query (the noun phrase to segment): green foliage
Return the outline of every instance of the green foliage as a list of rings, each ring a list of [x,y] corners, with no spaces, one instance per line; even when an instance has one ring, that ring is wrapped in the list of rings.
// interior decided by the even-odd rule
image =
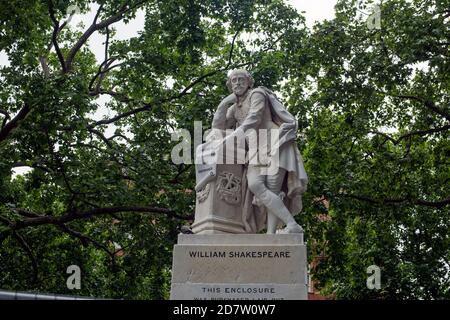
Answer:
[[[449,142],[450,100],[448,28],[444,22],[449,18],[449,1],[387,1],[380,5],[381,29],[369,29],[366,24],[367,16],[357,17],[360,10],[370,13],[369,6],[363,4],[359,11],[353,1],[339,1],[336,6],[336,19],[316,25],[306,44],[292,54],[293,81],[287,83],[286,91],[292,110],[296,111],[305,132],[305,142],[302,147],[310,182],[305,214],[301,219],[307,226],[312,252],[322,255],[312,274],[324,292],[344,299],[378,298],[401,299],[416,298],[449,299],[450,275],[449,234],[450,146]],[[373,264],[381,268],[381,291],[366,289],[366,268]],[[322,199],[326,199],[330,206],[324,207]]]
[[[191,221],[195,203],[195,172],[192,164],[174,165],[170,159],[172,147],[171,132],[180,127],[194,133],[194,121],[201,121],[207,130],[219,101],[228,93],[224,83],[228,70],[243,67],[252,71],[257,85],[264,85],[281,93],[290,111],[297,116],[302,133],[299,144],[310,180],[299,222],[305,225],[313,277],[323,293],[346,299],[370,299],[449,298],[450,225],[449,198],[450,183],[449,104],[449,1],[393,0],[381,3],[381,29],[369,29],[362,11],[370,12],[371,2],[337,1],[335,19],[316,24],[312,30],[305,29],[304,18],[281,0],[202,1],[192,0],[160,1],[29,1],[2,2],[0,6],[0,51],[5,51],[11,64],[0,68],[0,288],[125,299],[168,299],[172,250],[180,226]],[[119,41],[115,36],[116,21],[131,22],[139,9],[145,12],[144,29],[134,38]],[[65,22],[69,5],[77,5],[83,13],[100,8],[96,23],[82,30]],[[101,33],[107,43],[104,61],[97,61],[84,40],[95,32]],[[66,289],[67,267],[74,264],[82,268],[82,289],[76,292]],[[381,291],[366,289],[367,266],[381,267]],[[12,178],[14,167],[31,166],[30,173]],[[102,120],[92,118],[95,113],[107,113]]]

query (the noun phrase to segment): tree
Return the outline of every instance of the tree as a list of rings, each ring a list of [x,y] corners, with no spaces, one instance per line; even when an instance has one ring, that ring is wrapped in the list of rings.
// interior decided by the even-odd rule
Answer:
[[[336,19],[316,24],[307,42],[292,51],[292,81],[287,84],[287,94],[292,108],[305,127],[305,141],[303,152],[310,181],[306,211],[303,220],[308,227],[312,252],[322,256],[313,274],[323,291],[339,298],[440,299],[450,297],[450,241],[450,203],[449,138],[450,120],[449,35],[448,25],[450,14],[448,1],[383,1],[379,6],[381,22],[379,30],[366,23],[368,15],[372,13],[371,2],[339,1],[336,6]],[[367,269],[371,264],[381,267],[381,290],[370,290],[366,287]]]
[[[305,28],[303,16],[279,0],[204,1],[190,0],[160,1],[84,1],[28,0],[0,4],[0,51],[6,52],[11,64],[0,69],[0,288],[74,294],[66,288],[67,267],[76,263],[82,270],[81,290],[77,294],[113,298],[167,298],[170,281],[171,251],[181,226],[192,221],[195,201],[193,164],[173,164],[169,157],[176,141],[171,141],[171,133],[182,127],[193,133],[194,120],[202,121],[204,129],[209,128],[216,106],[227,93],[224,81],[229,70],[243,66],[252,72],[256,82],[280,93],[291,112],[297,116],[302,135],[298,142],[310,180],[299,222],[305,227],[310,259],[317,262],[311,273],[324,294],[332,294],[338,298],[406,299],[411,298],[449,298],[450,225],[449,62],[449,1],[432,0],[393,0],[380,2],[380,29],[366,22],[371,12],[372,1],[338,0],[335,19],[317,23],[311,31]],[[130,22],[139,10],[145,11],[145,29],[130,40],[117,40],[114,28],[118,21]],[[82,12],[95,11],[93,21],[84,31],[66,22],[68,8],[75,4]],[[97,62],[87,43],[95,32],[105,38],[104,61]],[[367,269],[371,264],[381,267],[381,291],[366,288]],[[20,165],[33,168],[29,173],[12,179],[12,170]],[[110,115],[96,121],[92,114],[107,109]]]
[[[172,147],[171,134],[176,128],[187,128],[193,132],[193,120],[204,120],[205,127],[210,125],[215,107],[226,93],[224,82],[228,70],[240,67],[251,68],[258,82],[276,86],[283,76],[283,54],[280,44],[294,38],[303,39],[306,35],[302,17],[280,1],[81,1],[32,0],[1,3],[1,48],[9,58],[11,65],[1,68],[0,110],[3,121],[0,132],[0,244],[0,287],[6,289],[72,293],[66,287],[67,267],[74,264],[80,266],[82,273],[81,290],[77,294],[114,298],[167,298],[170,280],[171,252],[180,226],[193,218],[194,202],[194,173],[192,164],[173,165],[170,156]],[[138,36],[125,41],[116,40],[114,26],[118,21],[129,22],[139,10],[145,11],[145,28]],[[76,5],[82,13],[95,10],[95,17],[84,31],[67,22],[67,12]],[[86,43],[94,33],[103,34],[105,41],[104,60],[98,63]],[[12,169],[19,166],[27,166],[34,169],[22,177],[12,179]],[[91,115],[105,107],[113,115],[95,121]],[[246,40],[245,34],[259,34]],[[112,127],[114,134],[107,134],[107,129]],[[108,100],[103,108],[101,100]]]

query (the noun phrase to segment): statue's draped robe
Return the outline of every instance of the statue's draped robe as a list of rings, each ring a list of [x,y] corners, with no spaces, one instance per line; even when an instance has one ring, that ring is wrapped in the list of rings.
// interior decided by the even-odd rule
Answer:
[[[302,195],[306,190],[308,179],[304,166],[302,158],[295,141],[298,127],[295,117],[291,115],[275,97],[275,95],[268,89],[264,87],[260,87],[249,90],[248,94],[242,103],[248,105],[242,106],[235,104],[227,110],[218,110],[219,114],[216,113],[215,118],[222,120],[213,122],[213,128],[223,130],[229,128],[236,127],[236,133],[245,133],[248,129],[253,129],[257,131],[262,128],[271,130],[266,124],[269,123],[275,124],[279,131],[278,148],[268,145],[269,153],[278,152],[279,166],[287,171],[281,190],[285,196],[283,200],[286,206],[293,216],[297,214],[302,210]],[[266,209],[251,192],[248,188],[246,176],[247,170],[247,165],[243,173],[242,186],[242,193],[243,205],[242,209],[243,221],[246,232],[251,233],[256,233],[265,228],[267,219],[267,213]],[[240,119],[237,110],[243,107],[248,107],[248,113],[244,112],[244,118]]]

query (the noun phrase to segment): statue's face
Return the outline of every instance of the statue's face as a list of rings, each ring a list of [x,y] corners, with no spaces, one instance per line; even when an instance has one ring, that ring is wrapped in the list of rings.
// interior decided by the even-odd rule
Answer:
[[[241,96],[245,94],[247,91],[249,87],[249,80],[247,76],[245,74],[241,73],[237,73],[232,75],[230,79],[233,93],[237,95],[237,96]]]

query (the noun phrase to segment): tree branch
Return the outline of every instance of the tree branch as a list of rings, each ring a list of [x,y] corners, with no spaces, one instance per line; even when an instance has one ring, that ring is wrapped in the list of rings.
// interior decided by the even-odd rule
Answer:
[[[450,114],[436,106],[434,102],[428,99],[423,98],[418,96],[405,94],[403,95],[396,95],[390,94],[386,92],[381,91],[377,91],[378,93],[396,98],[411,100],[417,101],[421,103],[428,109],[450,121]]]
[[[52,35],[52,42],[56,52],[62,68],[64,74],[67,70],[66,65],[64,58],[58,44],[57,40],[57,36],[60,30],[64,27],[66,23],[60,28],[59,23],[59,22],[55,17],[54,7],[53,4],[52,0],[48,0],[48,6],[51,20],[52,20],[54,27]]]
[[[391,141],[394,145],[398,145],[403,139],[413,137],[411,136],[417,135],[422,136],[438,132],[450,130],[450,124],[442,127],[427,129],[428,130],[423,130],[413,131],[402,135],[397,139],[396,139],[389,135],[385,133],[377,131],[369,131],[369,133],[377,134],[382,136],[386,138],[385,139],[384,142],[380,145],[383,145],[387,140]]]
[[[105,64],[103,63],[99,67],[99,69],[96,74],[91,80],[89,86],[89,95],[94,96],[95,96],[102,93],[103,94],[108,94],[112,96],[116,95],[120,95],[119,94],[114,92],[115,91],[107,91],[101,90],[101,84],[107,72],[108,72],[113,69],[121,66],[125,64],[123,63],[118,63],[112,66],[111,65],[115,60],[115,58],[111,58],[109,62]],[[98,79],[95,90],[92,89],[94,83],[97,79],[98,77]],[[128,102],[130,99],[128,98],[124,98],[124,102]],[[103,70],[103,66],[104,64],[104,68]]]
[[[104,4],[102,3],[99,7],[94,18],[93,23],[94,24],[96,24],[99,16],[101,12],[101,11],[103,8]]]
[[[153,214],[157,213],[160,214],[164,214],[177,219],[184,220],[190,220],[194,217],[192,215],[184,216],[177,215],[173,210],[164,208],[154,207],[124,206],[119,206],[115,207],[110,207],[96,208],[80,213],[74,211],[66,212],[64,215],[57,217],[50,215],[41,215],[34,213],[37,217],[32,217],[14,222],[10,222],[9,226],[13,230],[19,230],[28,227],[37,226],[46,224],[61,225],[76,220],[90,219],[97,216],[114,214],[115,213],[137,213],[135,212]]]
[[[132,143],[133,143],[129,138],[122,134],[115,134],[107,138],[106,139],[110,141],[110,140],[114,140],[116,138],[121,138],[125,140],[127,142],[131,144]]]
[[[46,57],[40,55],[39,60],[44,73],[45,78],[49,78],[50,76],[50,71]]]
[[[48,53],[55,44],[55,49],[63,71],[65,67],[64,59],[60,49],[57,43],[57,37],[62,30],[69,22],[70,18],[63,22],[59,27],[59,23],[56,19],[54,13],[54,9],[53,4],[50,0],[48,4],[49,8],[50,17],[54,26],[54,29],[52,35],[52,39],[47,47]],[[48,78],[50,77],[50,69],[48,65],[47,56],[40,56],[39,59],[45,77]]]
[[[28,244],[21,235],[15,231],[14,230],[13,235],[19,243],[29,257],[31,261],[33,270],[33,283],[36,283],[38,278],[38,265],[36,260],[31,249]]]
[[[53,223],[56,225],[64,232],[74,237],[78,238],[81,242],[83,246],[87,246],[90,242],[96,247],[103,250],[114,260],[114,252],[111,252],[106,246],[91,238],[81,233],[70,228],[63,223]],[[37,281],[38,271],[38,265],[32,251],[27,243],[20,234],[16,233],[16,229],[12,228],[13,230],[13,235],[19,242],[22,247],[30,258],[32,262],[34,273],[33,281]],[[40,215],[31,211],[20,208],[13,210],[24,216],[34,218],[44,218],[47,216]],[[6,224],[11,225],[11,222],[4,218],[0,216],[1,221],[5,222]]]
[[[112,58],[106,59],[100,64],[100,65],[97,72],[93,78],[91,80],[88,87],[90,91],[89,95],[93,96],[97,94],[98,94],[98,87],[96,91],[93,91],[92,87],[97,78],[103,73],[103,69],[104,65],[106,68],[117,58],[113,57],[110,57]]]
[[[89,242],[93,244],[96,247],[104,251],[113,259],[114,259],[114,253],[110,251],[109,250],[106,246],[106,245],[102,244],[95,240],[81,233],[70,228],[64,224],[59,224],[61,225],[58,225],[62,231],[70,235],[79,239],[83,246],[87,246]]]
[[[192,165],[186,165],[182,164],[178,166],[178,172],[174,178],[168,181],[169,183],[174,184],[178,183],[178,180],[181,175],[190,169],[191,169]]]
[[[227,69],[228,68],[221,68],[201,76],[195,80],[186,87],[179,93],[165,99],[153,102],[153,104],[148,103],[144,103],[142,107],[131,110],[120,114],[112,118],[108,119],[100,120],[88,126],[91,128],[100,125],[109,124],[132,115],[145,111],[149,111],[156,104],[166,103],[180,98],[188,94],[188,91],[196,85],[201,82],[206,78],[214,75]],[[118,93],[110,91],[104,91],[100,90],[99,93],[109,94],[114,97],[120,97],[122,100],[122,102],[129,102],[134,100],[124,96]],[[233,66],[236,68],[251,64],[250,62],[240,64]],[[95,91],[91,94],[95,95]]]
[[[142,107],[134,109],[131,110],[120,114],[112,118],[98,121],[90,125],[91,128],[100,125],[109,124],[117,121],[123,118],[139,113],[139,112],[151,110],[152,106],[151,104],[144,104]]]
[[[101,132],[97,130],[92,128],[88,128],[88,131],[95,134],[96,135],[106,144],[109,148],[114,150],[114,148],[110,140],[107,139]]]
[[[97,21],[101,7],[97,12],[96,16],[92,24],[78,40],[68,53],[66,61],[66,70],[69,71],[71,70],[74,59],[76,55],[81,48],[87,41],[92,34],[97,31],[107,27],[110,25],[119,21],[123,18],[123,15],[131,10],[136,9],[140,5],[144,3],[144,1],[142,1],[133,6],[129,6],[127,2],[121,6],[116,14],[98,23]]]
[[[51,173],[53,170],[46,167],[42,165],[46,161],[39,160],[32,163],[28,162],[23,162],[21,161],[13,163],[10,167],[12,168],[21,167],[28,167],[35,168],[39,169],[48,173]]]
[[[450,114],[439,108],[430,100],[425,99],[421,97],[409,95],[399,95],[397,96],[393,96],[399,98],[415,100],[421,102],[425,107],[434,112],[442,116],[448,120],[450,121]]]
[[[232,58],[233,50],[238,33],[242,30],[243,24],[240,29],[235,33],[233,37],[229,56],[227,65],[225,67],[217,69],[201,76],[192,82],[179,93],[173,96],[166,99],[162,99],[159,103],[163,103],[178,99],[186,95],[188,91],[196,85],[201,82],[206,78],[228,69],[230,67]],[[131,110],[118,115],[110,119],[101,120],[96,122],[89,126],[90,128],[100,125],[109,124],[117,121],[121,119],[141,112],[150,110],[153,106],[149,103],[144,103],[142,107]],[[129,102],[134,100],[118,93],[113,91],[103,91],[98,86],[96,91],[90,92],[90,95],[104,94],[108,94],[115,98],[119,97],[119,101],[124,102]],[[91,88],[96,78],[103,73],[108,71],[115,67],[116,67],[122,64],[118,64],[111,67],[107,66],[105,70],[101,71],[101,65],[97,74],[91,81],[89,88]],[[238,68],[250,64],[250,62],[236,65],[235,68]],[[104,63],[106,63],[106,58]]]
[[[6,225],[10,227],[10,228],[13,227],[13,222],[7,219],[1,215],[0,216],[0,222],[1,222]]]
[[[228,62],[225,68],[225,69],[229,69],[228,68],[231,64],[235,42],[235,39],[236,41],[238,35],[242,29],[244,27],[245,23],[242,23],[234,35],[232,39],[230,52],[229,55]]]
[[[16,128],[19,124],[21,120],[25,119],[25,118],[31,110],[31,109],[27,103],[23,107],[15,117],[10,121],[4,125],[0,131],[0,142],[7,139],[12,130]]]
[[[398,141],[412,136],[415,135],[423,136],[429,134],[443,131],[450,130],[450,124],[442,127],[434,128],[426,130],[422,130],[410,132],[399,137],[397,140]]]
[[[108,51],[109,45],[110,31],[108,26],[106,27],[106,31],[105,48],[105,56],[104,60],[107,61],[108,59]]]
[[[28,210],[19,208],[18,209],[14,209],[12,210],[23,216],[33,218],[42,217],[42,216],[38,214]]]
[[[439,208],[441,208],[450,204],[450,196],[442,200],[437,201],[433,202],[420,199],[400,198],[395,198],[375,199],[365,196],[350,194],[338,194],[337,197],[351,198],[354,199],[367,202],[374,204],[397,204],[401,203],[408,202],[414,205],[418,205]]]
[[[2,124],[0,128],[0,129],[4,129],[3,128],[6,124],[7,120],[11,119],[10,118],[10,116],[8,112],[2,109],[0,109],[0,113],[4,115],[5,116],[2,122]]]

